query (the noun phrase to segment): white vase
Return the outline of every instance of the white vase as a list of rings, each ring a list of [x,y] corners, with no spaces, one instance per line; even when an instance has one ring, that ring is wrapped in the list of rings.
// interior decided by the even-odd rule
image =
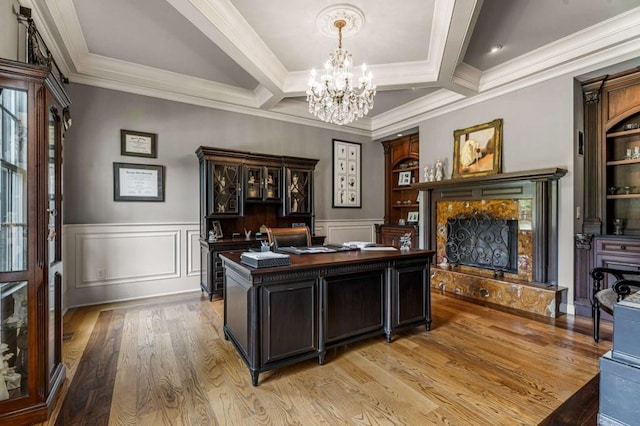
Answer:
[[[0,375],[0,401],[9,399],[9,392],[8,392],[4,377],[3,375]]]

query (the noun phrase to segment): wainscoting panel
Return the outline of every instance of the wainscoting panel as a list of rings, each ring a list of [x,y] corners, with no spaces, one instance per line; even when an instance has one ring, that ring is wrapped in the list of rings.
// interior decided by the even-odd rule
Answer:
[[[176,224],[111,224],[89,225],[65,225],[63,231],[64,261],[63,288],[63,303],[65,308],[133,299],[154,297],[161,295],[193,291],[200,291],[200,252],[198,223],[180,223]],[[315,228],[316,234],[326,236],[326,243],[340,244],[346,241],[376,241],[375,225],[383,220],[317,220]]]
[[[341,244],[346,241],[369,241],[376,242],[375,224],[382,224],[383,220],[374,220],[370,219],[364,220],[353,219],[351,220],[316,220],[315,227],[316,234],[326,236],[325,243],[337,244]]]
[[[178,224],[115,224],[93,225],[66,225],[63,232],[65,245],[64,266],[64,302],[65,308],[168,294],[199,290],[199,228],[197,223]]]
[[[187,267],[186,276],[195,276],[199,277],[200,271],[200,246],[199,237],[200,239],[199,230],[188,230],[186,236],[187,234],[187,251]]]
[[[76,288],[101,285],[109,285],[179,277],[180,273],[180,267],[178,254],[180,250],[179,231],[166,232],[91,233],[77,234],[75,243],[83,261],[76,263]]]

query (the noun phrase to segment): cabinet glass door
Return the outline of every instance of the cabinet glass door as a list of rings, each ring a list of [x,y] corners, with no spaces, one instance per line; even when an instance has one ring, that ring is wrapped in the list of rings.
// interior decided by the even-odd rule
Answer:
[[[246,166],[246,199],[249,201],[261,201],[263,198],[263,167],[256,167]]]
[[[29,341],[28,324],[28,235],[27,176],[27,92],[0,87],[0,223],[1,227],[0,234],[0,401],[22,397],[28,395],[28,345]]]
[[[0,219],[1,223],[0,244],[0,272],[22,271],[27,269],[27,240],[28,236],[27,217],[27,93],[0,87],[0,110],[1,114],[0,133],[1,154],[0,189]]]
[[[55,373],[56,368],[61,362],[62,329],[61,318],[61,299],[62,267],[61,238],[62,227],[61,212],[61,160],[60,156],[62,143],[62,132],[61,119],[58,108],[53,106],[49,109],[48,126],[48,151],[47,196],[48,200],[47,210],[48,216],[47,251],[48,269],[47,273],[48,287],[47,301],[48,311],[47,319],[48,323],[47,360],[49,378]]]
[[[267,175],[265,185],[265,200],[270,201],[281,201],[281,168],[267,168]]]
[[[287,192],[288,196],[287,203],[287,214],[309,214],[311,211],[311,195],[310,191],[311,185],[311,173],[306,170],[289,169],[287,179]]]
[[[213,176],[213,189],[212,206],[210,206],[210,215],[215,216],[235,216],[241,214],[241,201],[240,197],[241,189],[241,185],[240,181],[241,175],[240,165],[231,165],[213,164],[213,173],[210,175]]]

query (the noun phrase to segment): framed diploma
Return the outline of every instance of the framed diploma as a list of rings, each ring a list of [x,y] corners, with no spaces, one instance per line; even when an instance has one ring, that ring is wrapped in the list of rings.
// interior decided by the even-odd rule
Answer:
[[[140,132],[121,129],[121,155],[134,156],[152,158],[157,158],[157,134]]]
[[[114,181],[114,201],[149,201],[164,202],[164,166],[158,165],[135,164],[121,163],[113,163]]]

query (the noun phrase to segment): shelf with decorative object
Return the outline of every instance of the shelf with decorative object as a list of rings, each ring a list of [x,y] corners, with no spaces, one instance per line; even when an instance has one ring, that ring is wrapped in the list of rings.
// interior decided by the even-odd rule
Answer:
[[[576,208],[580,207],[583,214],[578,222],[574,257],[575,263],[574,285],[576,314],[586,316],[592,316],[592,281],[587,274],[592,268],[611,265],[617,268],[636,269],[640,263],[639,253],[621,250],[617,253],[604,250],[604,246],[630,247],[634,241],[640,241],[640,70],[634,69],[619,74],[602,76],[583,83],[584,103],[584,158],[577,157],[583,164],[584,175],[576,178],[580,192],[576,192]]]
[[[385,166],[385,211],[384,224],[376,226],[376,241],[381,244],[391,245],[399,247],[400,237],[406,233],[410,235],[413,248],[418,248],[418,230],[416,224],[408,222],[409,216],[416,213],[419,208],[418,199],[418,191],[410,185],[419,181],[419,134],[413,134],[382,142],[385,156],[384,162]]]

